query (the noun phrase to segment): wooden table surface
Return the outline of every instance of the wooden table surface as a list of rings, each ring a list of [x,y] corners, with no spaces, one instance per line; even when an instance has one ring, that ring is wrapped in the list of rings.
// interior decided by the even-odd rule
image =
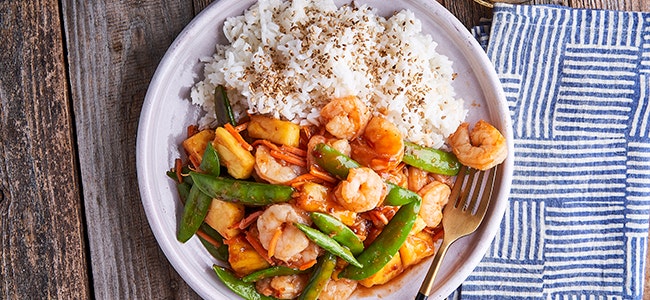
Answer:
[[[192,18],[212,1],[208,0],[104,0],[90,1],[58,0],[1,0],[0,8],[0,299],[35,299],[48,298],[81,299],[91,298],[106,299],[194,299],[198,297],[169,264],[154,238],[141,204],[137,182],[135,155],[136,135],[141,107],[150,80],[161,58],[176,36]],[[529,1],[535,4],[550,2],[574,7],[650,11],[650,0],[566,0],[562,1]],[[468,27],[477,24],[480,17],[490,17],[491,10],[468,0],[439,0]],[[647,283],[645,295],[650,295]]]

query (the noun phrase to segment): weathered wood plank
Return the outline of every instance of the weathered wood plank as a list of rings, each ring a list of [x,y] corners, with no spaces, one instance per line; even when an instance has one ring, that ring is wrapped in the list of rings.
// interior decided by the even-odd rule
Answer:
[[[58,1],[53,0],[27,1],[0,1],[0,34],[3,38],[0,44],[0,162],[0,299],[40,299],[45,298],[72,299],[84,299],[89,297],[90,291],[85,248],[82,209],[76,160],[74,136],[62,38]]]
[[[63,16],[66,30],[72,96],[78,140],[80,166],[91,259],[94,296],[99,299],[190,299],[198,297],[172,268],[160,249],[149,227],[140,199],[135,168],[135,142],[140,111],[149,82],[160,60],[171,43],[193,16],[192,2],[187,0],[97,1],[83,1],[63,1]]]

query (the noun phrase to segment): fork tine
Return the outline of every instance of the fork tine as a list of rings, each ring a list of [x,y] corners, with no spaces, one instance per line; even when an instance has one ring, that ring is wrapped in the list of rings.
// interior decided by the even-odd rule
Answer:
[[[480,199],[480,195],[482,188],[481,186],[484,180],[485,171],[480,171],[474,170],[472,178],[473,181],[471,185],[469,183],[467,188],[468,194],[472,188],[473,190],[473,195],[467,200],[471,202],[466,206],[462,208],[467,211],[471,214],[474,214],[478,199]]]
[[[467,167],[463,166],[462,165],[459,171],[459,172],[456,176],[455,182],[450,195],[448,205],[444,207],[446,208],[447,207],[451,208],[457,206],[457,204],[463,184],[464,183],[467,171]]]
[[[470,190],[471,191],[474,184],[475,178],[476,169],[471,168],[469,167],[465,167],[468,169],[469,173],[466,177],[467,179],[462,189],[461,193],[460,198],[456,206],[456,207],[462,209],[460,210],[465,210],[468,206],[467,200],[471,200],[469,197]]]
[[[498,166],[495,166],[490,172],[490,174],[488,178],[484,189],[483,194],[479,203],[479,206],[476,211],[476,215],[482,217],[485,213],[489,204],[492,194],[494,187],[495,180],[499,171]]]

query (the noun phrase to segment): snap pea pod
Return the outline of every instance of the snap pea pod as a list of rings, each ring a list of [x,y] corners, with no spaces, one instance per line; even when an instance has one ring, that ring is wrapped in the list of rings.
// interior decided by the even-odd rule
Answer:
[[[291,199],[294,189],[288,186],[251,182],[213,176],[194,172],[190,172],[190,176],[194,182],[194,186],[198,187],[201,191],[210,197],[232,202],[237,202],[251,206],[262,206],[277,203],[285,202]]]
[[[393,206],[400,206],[405,205],[414,201],[420,201],[421,197],[416,193],[408,189],[403,188],[395,184],[386,181],[387,189],[388,191],[383,204]]]
[[[211,204],[212,198],[202,192],[194,185],[190,190],[185,203],[177,237],[178,240],[183,243],[190,239],[196,232],[203,222]]]
[[[330,146],[321,142],[320,144],[315,145],[313,152],[314,157],[319,166],[321,167],[338,178],[343,180],[346,179],[349,173],[349,169],[361,167],[359,163]],[[399,206],[415,201],[420,201],[421,197],[415,193],[409,190],[394,184],[387,182],[387,188],[388,192],[384,200],[384,204],[388,205]]]
[[[315,225],[324,233],[333,238],[333,239],[349,249],[354,256],[362,252],[364,248],[363,242],[359,238],[349,227],[336,218],[325,213],[311,212],[310,216]]]
[[[383,268],[399,250],[399,249],[405,241],[415,222],[420,208],[421,201],[414,201],[401,207],[395,215],[384,228],[374,241],[357,257],[358,261],[365,267],[360,268],[349,264],[338,276],[355,280],[362,280],[371,276]]]
[[[212,144],[213,143],[207,143],[207,145],[203,155],[201,163],[198,167],[206,173],[211,175],[218,176],[220,175],[220,163],[218,155]]]
[[[299,229],[312,241],[322,248],[331,253],[341,258],[352,265],[362,268],[364,266],[356,260],[354,256],[348,248],[342,246],[332,238],[321,232],[304,224],[298,223],[293,224]]]
[[[213,269],[216,274],[221,281],[231,290],[238,295],[247,300],[272,300],[276,299],[276,298],[263,295],[258,292],[255,287],[255,283],[250,282],[248,283],[244,282],[238,278],[231,272],[225,268],[217,265],[213,265]]]
[[[223,243],[223,237],[215,230],[211,227],[205,223],[202,223],[200,228],[204,233],[217,242],[222,243],[218,247],[212,244],[200,236],[198,236],[201,242],[209,253],[214,257],[222,261],[228,261],[228,246]]]
[[[218,126],[222,126],[226,123],[229,123],[234,126],[237,126],[234,116],[227,92],[223,86],[220,85],[215,88],[214,98],[215,100],[215,112]]]
[[[290,268],[285,266],[274,266],[269,268],[263,269],[252,273],[242,278],[242,281],[247,283],[250,282],[256,282],[262,279],[277,276],[303,274],[308,272],[312,269],[303,270]]]
[[[405,147],[404,151],[403,162],[409,165],[419,168],[428,172],[454,176],[459,172],[461,165],[454,154],[437,149],[421,146],[417,144],[405,141]]]
[[[336,265],[336,256],[331,253],[327,252],[325,255],[321,256],[320,260],[316,268],[310,278],[305,288],[301,294],[298,299],[301,300],[316,300],[319,296],[324,287],[325,287],[331,278],[333,272]]]

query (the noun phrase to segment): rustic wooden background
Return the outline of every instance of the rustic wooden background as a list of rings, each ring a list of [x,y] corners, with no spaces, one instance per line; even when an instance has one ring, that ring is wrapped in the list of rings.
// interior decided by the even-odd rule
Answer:
[[[134,0],[130,1],[18,0],[0,0],[0,299],[38,299],[45,298],[76,299],[199,298],[172,268],[157,245],[148,224],[140,201],[135,168],[135,142],[140,111],[150,78],[168,46],[188,22],[212,0]],[[599,8],[650,12],[650,0],[577,0],[573,1],[528,1],[533,4],[551,3],[583,8]],[[491,10],[468,0],[438,0],[469,27],[491,14]]]

